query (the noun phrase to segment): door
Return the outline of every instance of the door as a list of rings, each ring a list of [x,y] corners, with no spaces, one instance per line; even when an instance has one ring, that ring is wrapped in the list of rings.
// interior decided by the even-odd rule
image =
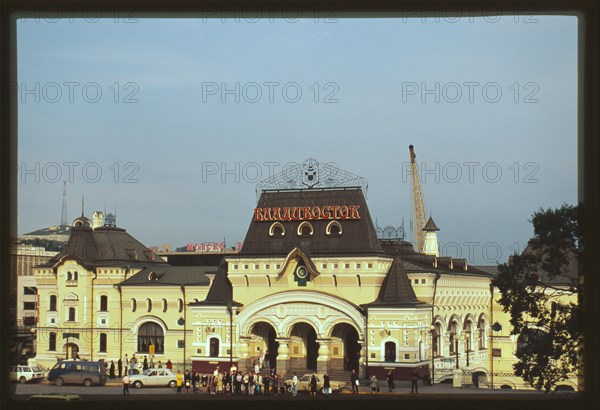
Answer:
[[[64,377],[64,381],[67,383],[81,384],[83,382],[82,377],[83,370],[81,364],[71,362],[67,364],[67,370]]]

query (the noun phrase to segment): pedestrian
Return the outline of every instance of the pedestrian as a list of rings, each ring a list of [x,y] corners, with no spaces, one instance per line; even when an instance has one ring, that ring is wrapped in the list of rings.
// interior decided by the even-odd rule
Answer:
[[[123,363],[121,359],[120,357],[117,363],[118,377],[121,378],[122,376]]]
[[[205,395],[207,393],[209,377],[208,376],[206,373],[203,373],[201,377],[201,383],[202,393]]]
[[[159,360],[158,364],[158,368],[163,368],[163,366],[162,361]]]
[[[154,356],[153,354],[150,358],[149,363],[149,368],[154,368],[154,362],[153,358]]]
[[[411,393],[418,393],[418,381],[419,377],[417,372],[416,369],[413,369],[411,373]]]
[[[279,379],[280,393],[281,395],[285,395],[286,391],[286,387],[285,376],[283,373],[279,375]]]
[[[224,392],[224,384],[225,376],[226,372],[222,372],[224,373],[219,373],[217,376],[217,394],[223,394]]]
[[[316,373],[313,373],[310,380],[310,397],[316,397],[317,391],[317,382]]]
[[[173,366],[171,361],[169,358],[166,364],[166,368],[172,370]]]
[[[254,373],[258,373],[260,372],[260,368],[258,363],[256,362],[258,361],[254,361]]]
[[[359,382],[358,376],[356,373],[355,369],[353,369],[351,375],[351,379],[352,391],[354,394],[358,394],[358,390]]]
[[[268,373],[263,377],[264,393],[264,395],[267,396],[271,395],[270,394],[270,377]]]
[[[279,378],[277,374],[273,374],[271,378],[272,382],[272,390],[274,395],[279,396]]]
[[[230,395],[232,394],[233,384],[233,372],[223,372],[222,379],[223,389],[223,393],[226,395]]]
[[[375,375],[372,375],[371,379],[370,380],[370,385],[372,393],[373,394],[375,394],[378,390],[379,389],[378,385],[378,381]]]
[[[198,394],[200,387],[200,375],[199,373],[195,373],[192,377],[193,389],[194,393],[197,394]]]
[[[148,368],[148,363],[147,356],[144,356],[143,363],[143,371],[146,371]]]
[[[423,384],[429,386],[433,385],[432,384],[431,378],[429,372],[430,371],[425,372],[425,373],[423,377]]]
[[[114,379],[115,375],[115,367],[114,360],[111,360],[111,362],[109,370],[109,375],[110,379]]]
[[[137,363],[137,359],[135,356],[135,354],[133,354],[132,357],[129,362],[130,369],[129,370],[129,374],[134,374],[134,369]]]
[[[255,381],[256,395],[261,395],[261,390],[263,382],[262,377],[263,376],[259,373],[257,373]]]
[[[254,395],[255,391],[255,374],[252,372],[250,372],[248,379],[248,394],[250,395]]]
[[[130,394],[129,392],[129,388],[130,380],[129,376],[127,374],[122,378],[123,388],[123,392],[124,396],[126,396]]]
[[[125,368],[128,368],[129,366],[129,359],[127,354],[125,354],[125,358],[124,362],[125,364]]]
[[[250,377],[248,373],[245,373],[242,380],[243,386],[244,391],[246,395],[249,395],[249,377]]]
[[[263,365],[264,357],[262,349],[259,349],[258,362],[259,360],[259,368],[262,369]]]
[[[395,388],[394,377],[392,371],[393,370],[389,370],[386,377],[388,385],[389,392],[391,393],[394,389]]]
[[[328,398],[331,393],[330,377],[326,374],[324,374],[323,377],[323,392],[327,398]]]
[[[297,391],[298,379],[296,374],[294,371],[294,375],[292,379],[292,395],[295,397],[297,395]]]
[[[177,393],[180,394],[182,390],[183,381],[183,377],[180,370],[178,370],[176,378],[176,381]]]
[[[186,393],[190,393],[189,392],[191,385],[191,375],[189,370],[185,370],[184,380]]]

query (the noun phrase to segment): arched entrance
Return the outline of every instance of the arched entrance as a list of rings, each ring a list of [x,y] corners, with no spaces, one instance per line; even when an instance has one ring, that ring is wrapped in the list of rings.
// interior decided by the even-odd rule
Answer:
[[[303,322],[295,324],[292,328],[290,334],[292,347],[291,358],[290,362],[292,369],[317,371],[317,363],[319,344],[316,340],[317,336],[315,329],[310,325]]]
[[[338,340],[337,346],[333,346],[330,353],[332,358],[331,365],[331,369],[341,368],[344,370],[359,370],[359,364],[361,345],[358,343],[359,337],[357,330],[351,325],[346,323],[341,323],[334,326],[331,335],[334,340]],[[341,366],[338,364],[340,355],[342,357]]]
[[[68,359],[73,359],[77,358],[79,350],[79,348],[77,344],[73,343],[68,343],[63,346],[63,352]]]
[[[275,340],[277,336],[274,327],[270,324],[266,322],[258,322],[253,324],[250,333],[251,339],[249,346],[250,365],[254,366],[254,361],[259,362],[260,353],[262,352],[264,357],[263,368],[272,368],[276,367],[276,363],[279,347],[279,343]]]

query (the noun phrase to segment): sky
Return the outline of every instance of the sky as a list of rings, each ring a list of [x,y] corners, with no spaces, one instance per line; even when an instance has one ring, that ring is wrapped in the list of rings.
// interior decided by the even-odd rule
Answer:
[[[412,239],[410,224],[412,219],[409,144],[415,145],[426,209],[440,228],[438,235],[442,255],[466,258],[472,264],[494,264],[523,249],[533,232],[529,220],[534,211],[577,201],[577,18],[539,15],[527,23],[504,15],[500,19],[461,18],[454,22],[431,19],[321,19],[237,21],[233,19],[140,19],[62,20],[26,19],[18,21],[19,142],[18,230],[20,234],[60,223],[63,181],[67,181],[69,222],[81,214],[81,196],[85,195],[85,213],[89,218],[94,210],[117,210],[117,224],[148,246],[226,241],[228,246],[244,239],[256,202],[255,185],[291,163],[300,163],[311,157],[368,179],[367,201],[371,216],[380,226],[405,224],[407,241]]]

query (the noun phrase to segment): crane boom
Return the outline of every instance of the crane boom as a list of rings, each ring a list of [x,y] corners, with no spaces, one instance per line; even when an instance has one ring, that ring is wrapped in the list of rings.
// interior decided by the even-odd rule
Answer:
[[[414,242],[418,252],[423,252],[424,244],[423,228],[426,222],[425,206],[419,177],[418,168],[416,161],[416,155],[414,151],[414,147],[411,143],[409,147],[411,163],[412,181],[412,200],[414,217],[413,232],[413,242]]]

